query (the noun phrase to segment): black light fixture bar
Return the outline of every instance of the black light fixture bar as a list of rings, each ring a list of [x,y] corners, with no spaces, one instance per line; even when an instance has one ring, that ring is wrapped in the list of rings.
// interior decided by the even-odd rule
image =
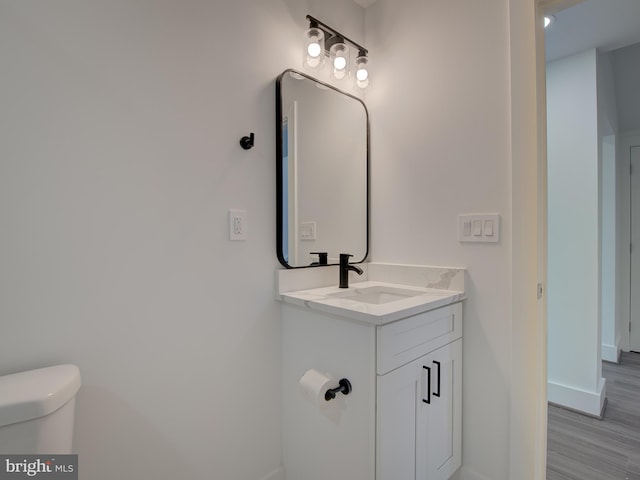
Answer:
[[[332,38],[339,38],[347,42],[358,49],[361,56],[364,54],[365,56],[368,54],[368,50],[362,46],[355,42],[336,30],[324,23],[318,20],[310,15],[305,16],[310,23],[310,27],[314,28],[318,28],[322,29],[326,33],[330,33]],[[328,43],[330,46],[330,42],[325,42]],[[327,46],[324,47],[328,50]]]

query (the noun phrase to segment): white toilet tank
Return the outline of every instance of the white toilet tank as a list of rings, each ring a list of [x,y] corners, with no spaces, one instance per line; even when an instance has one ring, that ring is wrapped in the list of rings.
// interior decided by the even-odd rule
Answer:
[[[74,365],[59,365],[4,376],[0,376],[0,454],[69,454],[72,449],[75,397],[81,383],[79,368]]]

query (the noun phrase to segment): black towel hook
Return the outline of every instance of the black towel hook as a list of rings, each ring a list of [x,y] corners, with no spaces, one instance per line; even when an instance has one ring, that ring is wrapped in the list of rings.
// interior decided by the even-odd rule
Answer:
[[[251,149],[254,145],[254,133],[252,132],[251,131],[250,136],[243,136],[240,140],[240,142],[239,142],[243,149],[247,150]]]

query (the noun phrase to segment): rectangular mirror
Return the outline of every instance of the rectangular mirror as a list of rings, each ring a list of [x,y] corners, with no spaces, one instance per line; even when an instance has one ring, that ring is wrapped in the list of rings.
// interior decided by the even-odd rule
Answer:
[[[321,253],[326,253],[327,264],[338,264],[340,252],[354,255],[352,263],[364,262],[368,254],[369,182],[369,121],[367,108],[360,99],[294,70],[286,70],[276,80],[277,207],[277,255],[280,262],[288,268],[308,267],[323,263]]]

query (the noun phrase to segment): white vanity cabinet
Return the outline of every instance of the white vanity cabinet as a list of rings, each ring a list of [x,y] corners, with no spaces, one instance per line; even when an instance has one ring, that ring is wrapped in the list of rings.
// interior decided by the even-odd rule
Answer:
[[[462,303],[458,302],[387,323],[357,321],[283,302],[283,461],[287,480],[319,480],[329,478],[340,480],[447,480],[461,464]],[[348,378],[354,390],[348,395],[339,394],[334,400],[314,403],[304,396],[298,382],[308,369],[316,369],[337,379]]]
[[[393,480],[447,480],[461,464],[461,372],[462,340],[457,340],[378,378],[377,391],[377,478]]]

